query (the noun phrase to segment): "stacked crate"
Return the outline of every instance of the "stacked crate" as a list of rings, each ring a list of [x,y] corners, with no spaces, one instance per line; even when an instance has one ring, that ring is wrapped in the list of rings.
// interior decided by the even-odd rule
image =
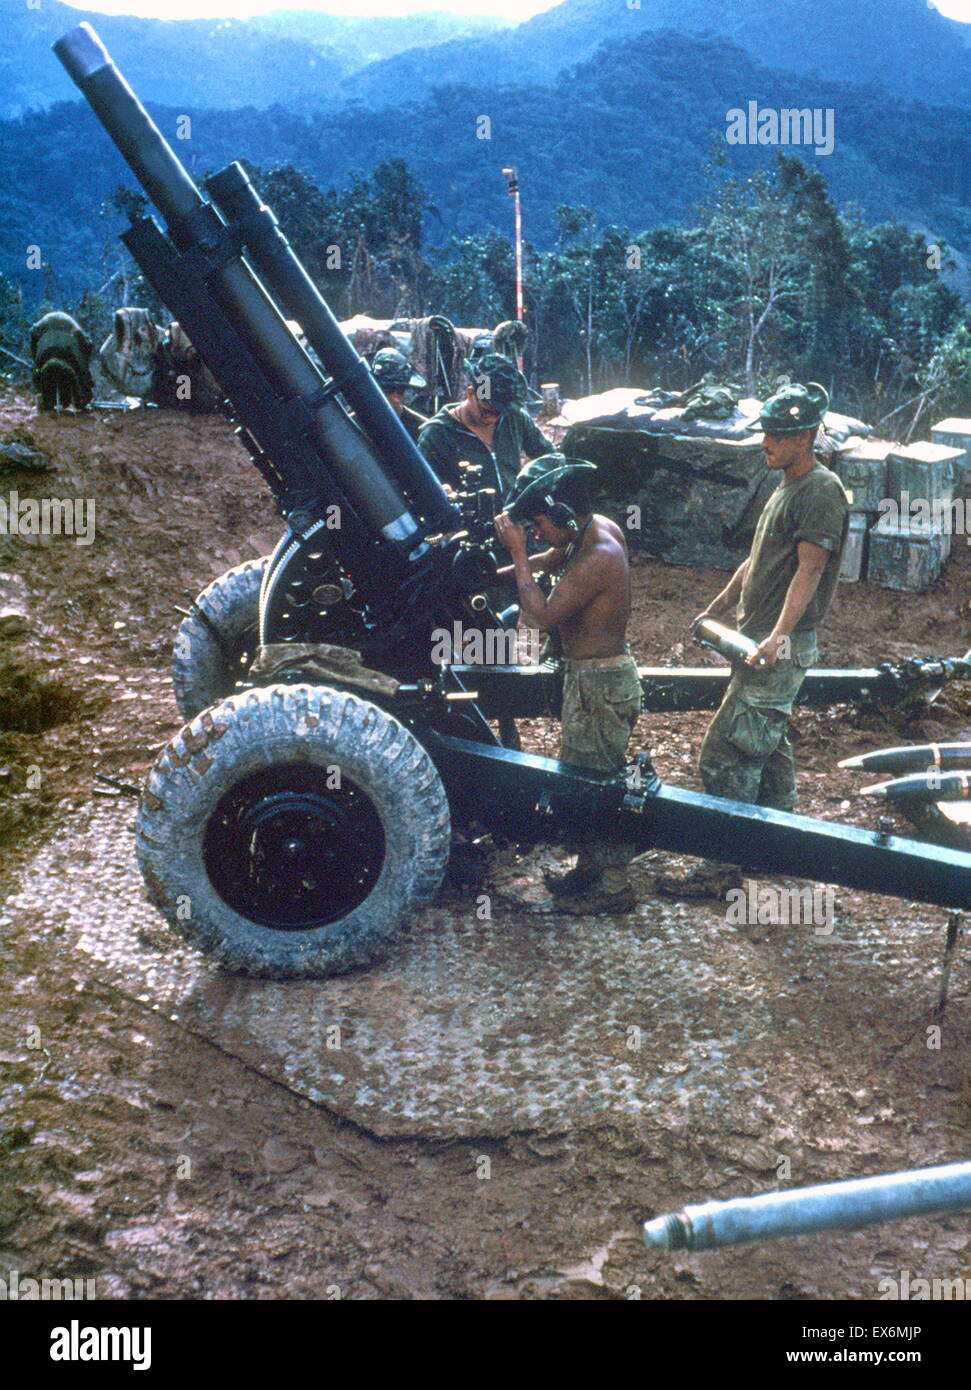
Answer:
[[[961,494],[967,481],[968,470],[971,465],[971,419],[949,418],[932,427],[931,438],[933,443],[961,451],[963,456],[957,465],[954,483],[956,494]]]
[[[952,511],[955,485],[963,476],[966,466],[966,450],[941,443],[923,442],[892,448],[887,457],[887,491],[881,517],[870,530],[868,579],[885,587],[914,591],[926,589],[937,578],[951,549]]]
[[[894,446],[887,441],[863,440],[854,447],[834,455],[827,465],[839,476],[850,500],[849,532],[841,570],[841,579],[852,582],[865,578],[867,573],[869,532],[877,518],[880,505],[887,495],[887,460]]]

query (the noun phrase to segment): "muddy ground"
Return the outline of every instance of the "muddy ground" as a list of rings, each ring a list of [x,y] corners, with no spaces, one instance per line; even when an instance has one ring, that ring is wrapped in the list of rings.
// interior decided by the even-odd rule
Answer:
[[[63,537],[0,537],[0,572],[22,576],[29,632],[10,622],[0,643],[0,866],[2,953],[0,1266],[27,1276],[93,1276],[99,1297],[244,1298],[864,1299],[877,1297],[881,1278],[971,1276],[967,1219],[955,1215],[745,1249],[661,1258],[644,1252],[638,1223],[684,1203],[966,1157],[971,1113],[969,951],[958,954],[939,1036],[932,1031],[947,913],[837,889],[835,930],[823,937],[808,926],[732,927],[717,904],[673,905],[654,894],[653,876],[678,861],[649,853],[634,865],[643,902],[631,918],[556,920],[534,913],[549,852],[499,854],[492,869],[492,916],[482,921],[469,902],[446,894],[376,970],[314,985],[285,986],[227,979],[187,950],[144,902],[132,852],[133,803],[97,788],[95,770],[137,783],[179,723],[166,672],[179,604],[228,567],[270,549],[280,530],[267,491],[223,421],[158,412],[47,419],[9,388],[0,397],[0,439],[19,438],[47,452],[57,472],[3,474],[1,495],[95,498],[98,530],[90,547]],[[821,646],[824,665],[868,664],[913,654],[961,654],[968,646],[969,551],[959,537],[944,579],[927,595],[844,585]],[[847,709],[797,713],[794,736],[804,812],[873,827],[878,812],[854,794],[860,779],[835,768],[840,757],[898,740],[971,736],[971,688],[952,686],[923,717]],[[638,562],[632,648],[643,663],[702,662],[684,630],[725,576]],[[665,778],[689,785],[707,715],[643,716],[638,735]],[[526,728],[529,747],[552,752],[556,730],[537,721]]]

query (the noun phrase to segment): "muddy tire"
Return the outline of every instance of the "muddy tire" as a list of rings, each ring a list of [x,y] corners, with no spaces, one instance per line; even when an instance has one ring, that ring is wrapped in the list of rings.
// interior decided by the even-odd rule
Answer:
[[[180,625],[173,650],[171,669],[175,697],[182,717],[189,721],[203,710],[233,694],[238,680],[245,676],[256,655],[258,645],[260,588],[269,557],[261,557],[236,566],[210,583],[197,598],[193,609]]]
[[[160,755],[143,792],[137,820],[137,855],[151,901],[186,941],[229,968],[257,977],[280,979],[321,978],[373,963],[439,888],[450,852],[450,815],[442,780],[425,749],[392,715],[356,696],[324,687],[275,685],[234,695],[185,726]]]

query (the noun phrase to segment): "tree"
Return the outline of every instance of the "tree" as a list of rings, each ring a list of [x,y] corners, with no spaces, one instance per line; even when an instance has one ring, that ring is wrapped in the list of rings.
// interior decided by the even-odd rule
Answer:
[[[337,197],[340,216],[354,243],[348,292],[373,297],[383,289],[390,291],[392,316],[413,315],[421,311],[430,271],[421,254],[425,214],[438,215],[425,188],[414,177],[403,160],[396,158],[378,164],[370,176],[355,175],[350,188]]]
[[[438,264],[429,289],[437,309],[458,324],[492,326],[515,313],[515,274],[514,249],[510,238],[493,228],[483,234],[461,237],[453,235],[445,247],[431,253]],[[531,248],[524,248],[524,266],[532,259]]]
[[[805,260],[807,276],[800,317],[804,327],[797,348],[796,368],[812,379],[832,381],[836,369],[848,356],[847,330],[851,321],[856,293],[849,280],[851,253],[843,222],[828,192],[825,180],[819,169],[809,169],[802,160],[779,151],[776,157],[779,195],[790,203],[793,241]]]
[[[756,394],[756,358],[767,334],[785,310],[792,309],[805,297],[805,246],[789,190],[783,188],[777,172],[763,171],[742,182],[731,176],[717,185],[704,221],[713,280],[726,286],[728,292],[718,300],[731,337],[740,334],[743,347],[741,367],[749,394]]]
[[[586,391],[593,393],[594,276],[594,254],[593,231],[596,216],[589,207],[560,204],[555,210],[559,264],[557,279],[574,311],[584,350]]]

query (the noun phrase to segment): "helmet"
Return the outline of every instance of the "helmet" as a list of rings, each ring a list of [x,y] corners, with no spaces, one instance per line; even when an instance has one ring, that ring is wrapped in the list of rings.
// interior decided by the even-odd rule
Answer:
[[[791,383],[765,401],[760,416],[748,422],[752,427],[773,435],[790,435],[817,428],[821,423],[829,404],[829,395],[823,386],[812,382],[807,385]]]
[[[596,465],[583,460],[568,458],[561,454],[549,454],[531,461],[517,476],[506,499],[506,510],[511,519],[520,524],[544,513],[549,514],[554,524],[568,526],[574,519],[574,510],[559,499],[564,485],[568,480],[587,476],[596,470]]]
[[[404,390],[408,388],[423,388],[426,384],[425,380],[414,371],[407,358],[396,349],[386,348],[377,352],[371,362],[371,369],[375,379],[384,390]]]
[[[477,395],[499,412],[503,413],[523,406],[530,397],[529,386],[524,376],[508,358],[496,353],[488,353],[475,360],[466,358],[465,367]]]

